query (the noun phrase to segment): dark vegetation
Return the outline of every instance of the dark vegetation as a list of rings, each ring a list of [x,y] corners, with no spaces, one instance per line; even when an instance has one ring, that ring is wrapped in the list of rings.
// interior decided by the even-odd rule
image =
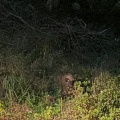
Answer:
[[[0,120],[73,120],[120,120],[120,45],[120,0],[45,0],[0,0]],[[62,74],[70,73],[73,74],[76,81],[74,85],[74,98],[62,100],[61,95],[60,81],[58,80],[58,76]]]

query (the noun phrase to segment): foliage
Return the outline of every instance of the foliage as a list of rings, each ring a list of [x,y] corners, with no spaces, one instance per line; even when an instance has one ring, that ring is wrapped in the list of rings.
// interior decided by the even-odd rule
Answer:
[[[74,2],[65,0],[60,2],[52,11],[46,11],[46,5],[45,1],[35,1],[7,0],[3,0],[0,4],[0,27],[4,29],[0,29],[0,95],[0,119],[23,120],[70,120],[116,120],[120,119],[120,85],[120,59],[120,41],[119,36],[116,36],[114,29],[110,28],[117,22],[116,15],[119,19],[119,2],[116,0],[79,0]],[[60,95],[60,85],[57,76],[62,72],[74,72],[77,81],[82,81],[75,83],[75,89],[73,93],[76,98],[61,100]],[[109,16],[113,16],[113,23],[108,20]],[[65,13],[62,16],[61,13]]]
[[[5,111],[3,107],[3,103],[4,102],[0,101],[0,116],[4,114]]]
[[[75,88],[74,92],[75,98],[74,98],[70,100],[65,100],[57,99],[53,102],[52,100],[54,99],[53,97],[46,94],[42,99],[39,96],[39,101],[36,102],[36,96],[31,94],[29,96],[25,96],[25,101],[26,99],[25,105],[24,103],[20,104],[13,102],[13,98],[10,103],[11,103],[8,107],[4,109],[3,107],[3,103],[1,101],[0,107],[0,111],[1,113],[0,118],[13,119],[18,120],[16,119],[30,120],[34,119],[37,120],[41,119],[45,120],[49,120],[53,119],[54,120],[71,119],[77,120],[78,119],[83,120],[81,119],[88,120],[111,120],[115,119],[116,120],[120,118],[120,107],[119,109],[120,103],[120,91],[119,86],[120,88],[119,80],[119,76],[113,77],[107,72],[103,74],[102,75],[103,75],[101,78],[101,75],[102,74],[94,79],[98,82],[95,82],[91,89],[91,94],[85,93],[83,95],[83,88],[79,86],[81,86],[81,82],[76,82],[75,84]],[[103,86],[101,87],[99,81],[100,83],[102,77],[105,79],[102,80],[105,80]]]
[[[115,78],[110,78],[108,83],[107,81],[107,87],[105,87],[99,92],[101,93],[94,94],[96,93],[92,93],[92,95],[90,95],[87,93],[83,94],[83,92],[82,88],[79,87],[81,83],[76,83],[76,94],[77,92],[75,99],[72,100],[70,106],[70,110],[66,109],[65,110],[66,114],[68,113],[66,112],[73,112],[71,116],[69,114],[69,116],[72,119],[78,119],[93,120],[111,120],[115,119],[116,120],[120,118],[120,107],[119,109],[120,103],[119,99],[120,97],[120,91],[118,86],[117,88],[116,81],[117,77]],[[94,87],[99,87],[95,85],[92,89],[94,92]],[[65,116],[66,119],[69,117],[66,115]],[[64,115],[63,113],[62,115]],[[115,104],[116,103],[118,104]]]

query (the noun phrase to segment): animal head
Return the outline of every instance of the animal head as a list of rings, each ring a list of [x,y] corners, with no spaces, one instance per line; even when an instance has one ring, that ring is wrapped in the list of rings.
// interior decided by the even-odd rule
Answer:
[[[68,74],[64,74],[59,77],[60,82],[61,86],[61,94],[63,99],[67,97],[72,95],[72,91],[74,90],[74,80],[75,82],[73,75],[70,73],[66,73]]]

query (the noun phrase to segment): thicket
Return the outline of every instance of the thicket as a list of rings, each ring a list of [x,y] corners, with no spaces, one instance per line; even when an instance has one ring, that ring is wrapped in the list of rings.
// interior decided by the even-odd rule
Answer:
[[[84,0],[73,1],[71,0],[53,0],[51,4],[52,8],[51,12],[46,5],[46,1],[36,1],[28,0],[24,1],[18,0],[2,0],[0,3],[0,120],[22,120],[28,120],[68,120],[119,120],[120,118],[120,50],[119,21],[119,7],[120,9],[119,0],[90,0],[92,1]],[[70,72],[74,74],[76,81],[82,80],[75,83],[75,98],[61,101],[60,84],[56,77],[62,72]],[[88,93],[83,94],[84,87]],[[83,87],[79,87],[81,83]],[[91,86],[88,86],[89,82]]]

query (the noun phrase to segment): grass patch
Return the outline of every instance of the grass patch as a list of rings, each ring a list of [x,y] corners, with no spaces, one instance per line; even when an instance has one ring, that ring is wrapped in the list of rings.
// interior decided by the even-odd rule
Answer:
[[[78,67],[78,63],[73,63],[62,54],[56,55],[53,51],[49,51],[46,46],[46,49],[40,48],[43,50],[39,50],[40,54],[36,56],[37,51],[34,51],[26,56],[23,54],[12,54],[14,53],[6,54],[1,54],[0,63],[1,63],[0,76],[1,81],[0,82],[0,92],[1,90],[0,97],[0,119],[2,120],[6,119],[15,120],[64,120],[70,119],[75,120],[120,120],[120,81],[119,70],[120,69],[116,68],[117,74],[113,74],[106,66],[106,70],[103,66],[89,66],[79,65]],[[61,71],[64,72],[69,71],[73,72],[77,82],[75,84],[75,89],[74,93],[76,98],[69,100],[62,100],[60,94],[60,85],[58,80],[57,82],[57,76]]]

